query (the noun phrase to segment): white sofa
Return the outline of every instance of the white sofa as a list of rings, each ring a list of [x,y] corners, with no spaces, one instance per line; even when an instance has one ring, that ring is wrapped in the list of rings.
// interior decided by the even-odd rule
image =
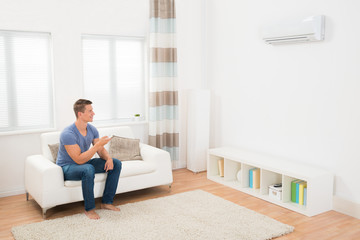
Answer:
[[[55,164],[48,145],[58,143],[61,131],[41,134],[41,139],[42,155],[34,155],[27,157],[25,164],[25,186],[28,200],[30,194],[42,208],[44,218],[47,210],[58,205],[79,201],[83,201],[81,181],[64,181],[63,171],[61,167]],[[122,169],[116,193],[120,193],[142,189],[162,185],[170,185],[173,181],[170,156],[168,152],[142,143],[140,143],[140,152],[143,160],[122,161]],[[112,127],[108,128],[98,128],[100,136],[113,135],[129,138],[134,138],[132,131],[130,127]],[[102,196],[106,177],[106,172],[100,174],[96,174],[95,179],[94,192],[95,198]],[[109,145],[104,146],[108,149]]]

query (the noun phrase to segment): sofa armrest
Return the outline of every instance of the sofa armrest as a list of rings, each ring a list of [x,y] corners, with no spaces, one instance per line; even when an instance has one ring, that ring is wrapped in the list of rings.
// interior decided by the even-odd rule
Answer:
[[[53,191],[60,188],[64,187],[64,177],[63,173],[62,168],[49,160],[42,155],[33,155],[26,158],[25,164],[25,187],[27,192],[41,204],[43,193],[46,192]]]
[[[150,161],[158,163],[162,163],[166,162],[171,163],[171,160],[170,155],[167,151],[151,146],[146,144],[140,143],[140,153],[144,161]]]
[[[171,182],[173,181],[172,173],[172,169],[171,158],[169,152],[143,143],[140,143],[140,152],[142,157],[144,161],[153,163],[153,164],[157,165],[157,171],[160,171],[163,175],[167,176],[168,181]]]

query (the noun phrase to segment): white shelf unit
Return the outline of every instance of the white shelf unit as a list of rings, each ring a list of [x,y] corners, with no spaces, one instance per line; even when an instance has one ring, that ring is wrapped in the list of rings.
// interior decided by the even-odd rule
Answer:
[[[304,164],[295,162],[287,159],[247,150],[246,149],[227,147],[223,147],[208,150],[207,173],[208,179],[227,186],[267,201],[310,217],[327,211],[332,210],[333,194],[333,184],[334,178],[333,174],[325,170]],[[307,182],[307,205],[301,205],[291,202],[291,182],[296,179],[299,179]],[[249,170],[252,168],[260,168],[260,189],[254,189],[249,187]],[[276,183],[282,183],[282,197],[280,201],[269,197],[269,186]],[[219,177],[218,160],[224,159],[224,177]],[[237,178],[238,171],[241,171],[241,176],[239,180]]]

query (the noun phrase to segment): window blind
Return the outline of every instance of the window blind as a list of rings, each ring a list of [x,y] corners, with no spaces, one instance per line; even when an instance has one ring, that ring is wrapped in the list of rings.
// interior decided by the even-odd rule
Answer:
[[[83,56],[84,91],[85,97],[93,102],[94,110],[96,114],[95,121],[102,122],[108,122],[127,121],[136,114],[141,114],[143,117],[145,113],[145,91],[144,68],[145,57],[144,50],[144,38],[109,36],[86,35],[82,36]]]
[[[50,46],[50,41],[51,37],[49,33],[21,32],[11,31],[0,31],[0,132],[4,132],[35,129],[42,129],[54,127],[53,112],[53,101],[52,78]]]

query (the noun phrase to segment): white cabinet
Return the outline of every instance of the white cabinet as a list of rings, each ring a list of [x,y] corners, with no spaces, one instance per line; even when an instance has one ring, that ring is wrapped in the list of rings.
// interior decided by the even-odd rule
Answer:
[[[223,147],[221,148],[216,148],[208,150],[207,173],[208,180],[209,179],[222,184],[286,208],[298,212],[307,216],[313,216],[327,211],[332,210],[333,194],[333,185],[334,177],[332,173],[318,168],[279,157],[269,155],[239,148]],[[306,205],[301,205],[291,201],[291,181],[299,179],[307,182],[307,192]],[[256,189],[249,187],[249,170],[253,168],[260,168],[260,188]],[[276,183],[282,183],[282,195],[280,200],[269,197],[269,186]],[[219,177],[218,160],[224,159],[224,177]],[[240,170],[240,180],[237,176]]]

